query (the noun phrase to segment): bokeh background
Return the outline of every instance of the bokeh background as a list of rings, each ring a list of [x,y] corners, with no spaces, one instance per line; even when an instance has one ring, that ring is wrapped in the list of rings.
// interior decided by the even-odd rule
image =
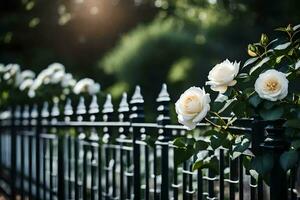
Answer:
[[[173,97],[177,97],[183,90],[192,85],[202,86],[206,79],[209,69],[217,63],[227,58],[231,60],[245,61],[247,56],[247,45],[259,40],[261,33],[270,33],[277,27],[286,25],[290,23],[294,25],[300,23],[300,0],[275,1],[271,0],[143,0],[2,0],[0,4],[0,62],[5,64],[10,63],[19,63],[23,69],[30,69],[38,73],[53,62],[59,62],[65,65],[67,71],[71,72],[76,78],[89,77],[100,83],[103,91],[112,93],[114,99],[118,99],[124,91],[132,92],[135,85],[139,84],[147,101],[154,101],[163,81],[169,85],[169,90]]]

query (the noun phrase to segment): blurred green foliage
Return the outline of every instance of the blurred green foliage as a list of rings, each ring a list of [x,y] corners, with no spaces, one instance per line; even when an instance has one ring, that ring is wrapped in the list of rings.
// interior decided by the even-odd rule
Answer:
[[[159,91],[160,84],[164,81],[168,83],[173,98],[178,98],[178,96],[183,90],[192,85],[203,86],[210,68],[224,59],[243,61],[247,56],[247,44],[257,40],[260,36],[261,32],[271,32],[274,28],[283,24],[293,23],[298,24],[300,17],[294,8],[300,5],[298,1],[293,0],[286,2],[261,1],[257,0],[248,1],[208,0],[157,0],[153,3],[160,8],[160,12],[152,22],[139,26],[131,31],[123,37],[113,49],[100,60],[100,69],[103,69],[105,73],[112,75],[118,82],[112,87],[107,90],[112,91],[114,96],[119,96],[122,94],[114,89],[121,83],[131,90],[136,83],[142,86],[145,96],[150,101],[154,100],[153,91]]]
[[[199,47],[195,41],[196,27],[178,23],[176,19],[172,18],[168,18],[163,20],[157,19],[149,25],[140,26],[122,38],[120,42],[113,51],[109,52],[100,65],[107,74],[114,74],[120,81],[125,83],[130,86],[137,84],[141,85],[144,91],[159,91],[161,82],[162,84],[169,75],[170,66],[174,65],[175,67],[182,64],[182,58],[191,58],[196,59],[199,51]],[[178,74],[171,75],[169,79],[174,81],[173,76],[178,76]],[[192,65],[192,61],[184,64],[188,64],[187,69]],[[116,94],[114,94],[120,96],[122,93]],[[149,94],[148,96],[153,96],[153,94]]]

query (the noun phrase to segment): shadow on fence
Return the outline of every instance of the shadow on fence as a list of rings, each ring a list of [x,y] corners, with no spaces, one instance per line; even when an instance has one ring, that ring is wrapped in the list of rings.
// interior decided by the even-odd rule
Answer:
[[[11,199],[69,199],[81,199],[85,200],[104,199],[132,199],[136,200],[145,199],[175,199],[210,199],[231,199],[269,199],[273,200],[298,199],[295,188],[296,178],[296,169],[291,170],[289,176],[282,172],[281,167],[275,165],[271,174],[272,179],[270,187],[264,184],[261,178],[256,179],[243,167],[242,163],[247,156],[253,156],[252,152],[244,154],[233,160],[228,156],[228,150],[223,148],[209,152],[213,154],[218,154],[219,160],[218,173],[208,169],[192,171],[192,161],[197,158],[192,158],[178,166],[174,165],[174,147],[171,142],[175,137],[185,135],[186,131],[182,126],[170,124],[169,109],[170,99],[165,84],[162,89],[157,99],[157,121],[153,123],[145,123],[143,107],[144,101],[138,86],[128,104],[125,92],[117,110],[113,107],[109,94],[101,112],[96,96],[87,102],[81,97],[77,105],[72,104],[69,98],[64,105],[44,103],[42,107],[34,105],[15,106],[1,113],[0,136],[0,190]],[[282,146],[283,139],[272,133],[273,129],[265,136],[264,126],[257,124],[252,120],[244,120],[242,125],[231,127],[236,134],[247,133],[254,139],[250,150],[256,155],[261,150],[270,151],[274,156],[275,164],[280,154],[285,150]],[[205,129],[206,124],[199,124],[199,130]],[[267,136],[269,142],[263,143]]]

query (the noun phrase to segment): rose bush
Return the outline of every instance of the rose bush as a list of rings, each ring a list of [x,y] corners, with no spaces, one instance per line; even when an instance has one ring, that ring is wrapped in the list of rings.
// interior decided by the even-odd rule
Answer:
[[[201,153],[201,151],[207,152],[207,148],[215,150],[221,147],[227,149],[233,159],[248,149],[252,141],[246,134],[238,135],[233,134],[228,128],[238,120],[249,119],[255,118],[258,121],[263,121],[272,124],[272,121],[280,120],[284,122],[285,138],[291,145],[290,153],[284,154],[280,159],[283,169],[287,170],[295,165],[298,161],[298,157],[296,152],[300,147],[300,139],[299,135],[300,127],[300,96],[299,92],[300,44],[300,25],[295,26],[287,25],[289,26],[275,29],[281,33],[280,37],[270,41],[266,34],[262,34],[259,42],[248,45],[248,54],[250,57],[240,68],[240,62],[226,60],[214,66],[208,75],[208,80],[206,84],[213,92],[218,92],[217,98],[208,105],[211,109],[199,118],[194,118],[199,113],[200,107],[193,103],[195,98],[188,98],[186,94],[189,90],[185,91],[178,101],[183,102],[180,106],[176,104],[176,110],[178,117],[178,122],[188,127],[189,129],[197,127],[196,122],[200,122],[200,119],[211,125],[208,131],[203,133],[200,140],[181,138],[177,138],[173,143],[182,147],[184,142],[189,143],[184,147],[192,149],[184,149],[185,154],[190,153],[184,156],[187,159],[196,154],[200,155],[194,164],[193,170],[213,166],[208,164],[210,162],[215,162],[216,157],[205,153]],[[195,148],[198,142],[207,143],[200,148]],[[261,173],[262,169],[257,169],[255,164],[251,167]],[[188,109],[184,112],[177,108],[183,108],[185,105]],[[192,113],[192,117],[182,118],[186,114]],[[254,161],[250,163],[260,163],[260,161]]]
[[[51,99],[56,101],[59,99],[64,100],[66,97],[66,95],[78,94],[83,95],[95,95],[99,94],[100,90],[100,85],[91,79],[83,79],[77,82],[70,73],[66,73],[65,67],[59,63],[53,63],[43,70],[36,76],[34,72],[30,70],[24,70],[23,72],[18,64],[0,64],[0,108],[8,104],[27,103],[32,102],[36,103]]]

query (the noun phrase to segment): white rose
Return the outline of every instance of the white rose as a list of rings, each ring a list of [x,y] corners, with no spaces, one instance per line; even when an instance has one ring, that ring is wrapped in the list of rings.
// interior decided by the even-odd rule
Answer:
[[[100,90],[100,84],[99,83],[95,83],[89,87],[88,90],[89,94],[92,95],[97,94]]]
[[[68,86],[73,87],[76,85],[76,81],[73,77],[72,74],[68,73],[66,73],[61,82],[61,85],[63,88],[70,87]]]
[[[209,94],[205,93],[205,90],[198,87],[191,87],[182,94],[178,100],[175,105],[177,116],[178,114],[178,119],[179,123],[180,123],[187,127],[187,129],[191,130],[195,128],[197,123],[201,121],[207,114],[207,113],[210,109],[210,105],[209,104],[211,100]]]
[[[295,68],[296,70],[300,68],[300,61],[299,59],[295,65]]]
[[[48,68],[51,72],[61,71],[65,71],[65,69],[64,65],[63,65],[60,63],[53,63],[49,65]]]
[[[235,61],[234,63],[229,61],[227,58],[226,60],[219,64],[215,65],[211,71],[209,73],[208,77],[209,81],[206,82],[206,85],[210,85],[212,90],[215,91],[222,93],[225,93],[228,87],[229,86],[233,86],[236,84],[236,80],[233,79],[238,75],[240,62],[238,63]]]
[[[73,89],[73,91],[75,94],[86,93],[90,93],[88,94],[93,95],[99,92],[100,90],[100,84],[93,82],[95,81],[89,78],[84,78],[77,82]]]
[[[6,69],[4,64],[0,63],[0,73],[6,72],[5,71]]]
[[[51,83],[53,84],[57,84],[62,81],[65,75],[65,72],[63,71],[57,71],[53,73],[51,77]]]
[[[288,81],[285,74],[276,70],[272,69],[268,70],[261,74],[259,76],[255,83],[255,90],[262,99],[266,99],[271,101],[275,101],[280,100],[286,97],[288,93]]]
[[[29,70],[25,70],[21,72],[19,76],[16,77],[16,85],[20,86],[19,85],[23,82],[28,79],[34,79],[35,75],[35,73],[33,71]]]
[[[32,86],[34,82],[32,79],[28,79],[24,80],[20,85],[19,88],[22,92],[23,91],[30,88]]]

